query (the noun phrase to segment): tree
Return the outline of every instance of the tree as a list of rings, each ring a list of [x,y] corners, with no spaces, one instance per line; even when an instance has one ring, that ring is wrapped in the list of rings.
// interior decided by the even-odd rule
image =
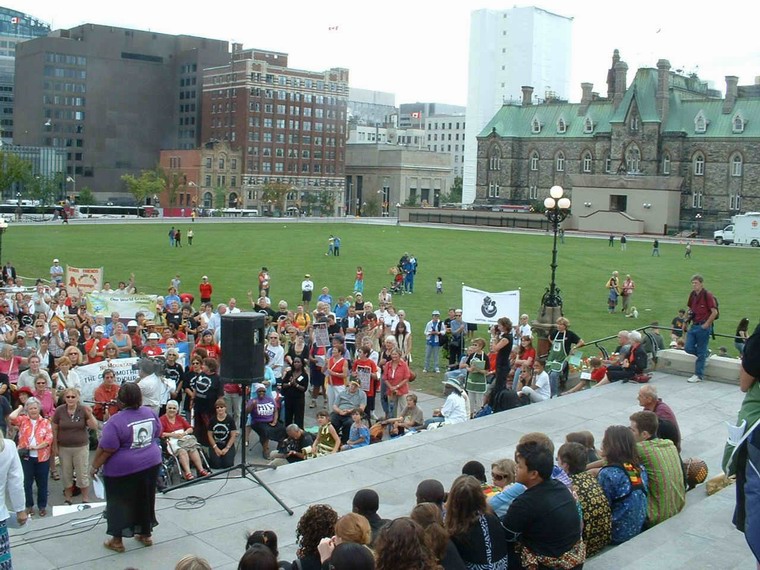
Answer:
[[[225,188],[220,186],[214,189],[214,197],[215,207],[218,211],[226,208],[226,197]]]
[[[415,194],[410,194],[407,199],[404,203],[403,205],[409,207],[413,207],[417,206],[417,195]]]
[[[332,216],[334,212],[335,208],[335,202],[336,198],[334,193],[329,191],[324,190],[319,193],[318,198],[319,205],[321,212],[321,216]]]
[[[157,167],[161,177],[164,181],[168,199],[168,206],[173,207],[177,200],[177,195],[180,188],[184,186],[185,176],[183,173],[177,172],[167,172],[159,167]]]
[[[307,216],[311,216],[313,212],[313,208],[317,206],[319,202],[319,198],[317,194],[313,192],[305,192],[302,200],[301,207],[302,211],[306,211],[305,212]]]
[[[85,186],[79,191],[77,199],[77,205],[92,205],[96,204],[95,198],[93,193],[90,188]]]
[[[285,211],[285,200],[287,195],[291,190],[290,186],[282,183],[271,182],[264,185],[262,195],[262,200],[266,202],[271,202],[272,208],[281,212]]]
[[[449,193],[441,196],[440,199],[441,203],[462,203],[463,186],[463,182],[462,177],[455,177],[454,182],[450,189]]]
[[[376,217],[380,215],[380,204],[378,198],[375,196],[371,196],[364,204],[362,208],[362,216],[367,217]]]
[[[161,194],[167,185],[160,169],[158,168],[151,170],[142,170],[138,179],[133,175],[124,175],[120,178],[127,186],[128,190],[134,197],[138,205],[145,204],[146,198]]]
[[[41,210],[44,205],[53,203],[60,188],[60,178],[56,181],[56,177],[36,176],[30,182],[27,186],[29,196],[34,200],[38,200]]]
[[[0,152],[0,191],[11,189],[14,184],[23,184],[30,181],[32,177],[32,164],[9,152]]]

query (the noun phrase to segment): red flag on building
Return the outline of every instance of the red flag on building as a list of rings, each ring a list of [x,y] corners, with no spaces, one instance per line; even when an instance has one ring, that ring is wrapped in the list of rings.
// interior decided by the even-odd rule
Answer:
[[[414,119],[420,119],[421,117],[421,113],[419,112],[412,112],[411,114],[411,118]]]
[[[17,17],[12,17],[11,20],[11,24],[16,25],[17,25],[20,23],[20,19]]]

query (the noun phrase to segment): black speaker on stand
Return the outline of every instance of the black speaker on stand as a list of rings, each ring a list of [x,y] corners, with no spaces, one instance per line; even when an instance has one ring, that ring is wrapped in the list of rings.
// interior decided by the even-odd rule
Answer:
[[[220,375],[223,384],[235,384],[241,387],[243,395],[239,422],[241,449],[241,462],[231,467],[216,471],[208,476],[184,482],[164,490],[166,492],[227,474],[239,469],[242,477],[256,482],[268,492],[283,508],[291,517],[293,512],[257,475],[246,461],[247,446],[245,425],[246,421],[245,398],[247,390],[252,384],[263,380],[265,365],[265,334],[266,324],[265,315],[258,313],[228,313],[221,317],[221,352]]]

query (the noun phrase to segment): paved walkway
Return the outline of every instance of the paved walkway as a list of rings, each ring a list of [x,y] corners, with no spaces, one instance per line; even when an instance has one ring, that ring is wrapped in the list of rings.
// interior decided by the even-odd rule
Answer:
[[[291,517],[257,484],[237,478],[208,481],[157,497],[159,526],[154,533],[155,546],[147,549],[128,539],[126,554],[115,554],[103,548],[105,523],[97,518],[101,509],[91,511],[96,519],[75,528],[72,523],[87,518],[84,514],[49,517],[21,533],[12,530],[13,555],[18,568],[33,570],[57,568],[100,569],[133,567],[138,569],[171,568],[184,554],[195,553],[207,558],[215,569],[233,570],[244,550],[246,530],[271,529],[279,535],[281,558],[292,561],[295,554],[295,526],[309,503],[330,503],[341,515],[349,511],[354,493],[364,487],[374,488],[380,496],[382,517],[391,518],[408,514],[413,504],[416,485],[425,478],[438,478],[448,487],[467,460],[478,459],[486,465],[499,458],[512,456],[519,437],[529,431],[544,431],[559,445],[567,432],[588,429],[594,433],[598,445],[608,424],[628,424],[628,416],[638,409],[635,384],[615,384],[427,433],[418,434],[362,449],[257,473],[296,513]],[[688,494],[685,512],[625,546],[615,548],[588,563],[588,568],[640,568],[643,555],[651,568],[754,568],[752,557],[741,534],[729,525],[733,506],[731,488],[707,500],[702,486]],[[706,460],[713,475],[719,472],[719,460],[725,435],[724,420],[735,418],[742,396],[735,386],[709,382],[689,384],[681,377],[657,373],[653,379],[663,398],[676,411],[683,434],[683,457],[698,456]],[[441,400],[426,396],[421,402],[427,415]],[[727,564],[715,566],[703,565],[724,559]]]

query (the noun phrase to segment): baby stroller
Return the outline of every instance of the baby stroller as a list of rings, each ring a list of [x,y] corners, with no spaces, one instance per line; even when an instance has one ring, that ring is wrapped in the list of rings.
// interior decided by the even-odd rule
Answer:
[[[403,279],[404,281],[404,271],[400,268],[396,268],[396,271],[393,273],[394,277],[392,282],[390,286],[390,292],[393,294],[404,295]]]

